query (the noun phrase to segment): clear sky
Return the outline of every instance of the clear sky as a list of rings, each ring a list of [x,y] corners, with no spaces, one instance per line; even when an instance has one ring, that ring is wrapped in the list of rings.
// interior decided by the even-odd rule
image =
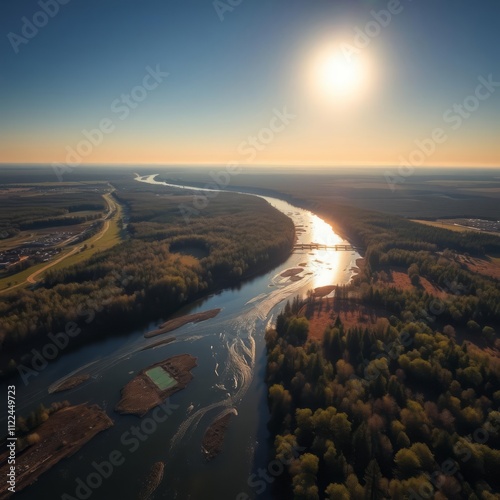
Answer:
[[[469,2],[458,0],[216,0],[63,0],[45,0],[47,15],[42,11],[43,0],[3,0],[0,9],[0,163],[43,163],[77,161],[84,163],[183,164],[240,162],[249,164],[358,165],[399,164],[404,157],[413,164],[440,165],[500,166],[500,83],[500,36],[500,3],[496,0]],[[92,135],[95,142],[89,149],[83,130],[94,130],[104,120],[106,133]],[[68,151],[79,151],[77,160],[68,156]],[[418,153],[416,140],[425,153]]]

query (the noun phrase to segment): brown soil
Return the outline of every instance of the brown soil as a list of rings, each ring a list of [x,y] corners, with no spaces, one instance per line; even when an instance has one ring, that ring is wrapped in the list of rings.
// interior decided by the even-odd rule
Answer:
[[[413,285],[407,273],[403,271],[391,269],[388,272],[389,279],[386,283],[386,285],[395,287],[402,290],[409,290],[417,288],[422,288],[429,294],[437,297],[446,298],[448,294],[424,277],[420,277],[420,283],[417,287]]]
[[[389,283],[399,289],[404,290],[410,290],[414,288],[409,277],[407,273],[398,271],[391,271],[390,274]]]
[[[98,433],[113,426],[113,422],[98,405],[87,406],[83,404],[61,409],[53,414],[34,431],[40,438],[39,442],[27,448],[17,455],[16,462],[16,491],[20,491],[37,480],[39,476],[48,470],[64,458],[72,455],[79,450]],[[9,484],[3,479],[0,485],[0,498],[8,498],[11,494],[7,489]],[[0,469],[1,478],[6,478],[9,466],[6,462]]]
[[[147,500],[156,490],[160,484],[163,479],[165,464],[161,461],[155,463],[152,468],[145,480],[143,486],[139,495],[139,500]]]
[[[294,268],[286,270],[279,275],[282,277],[292,277],[297,275],[301,273],[304,269],[300,267],[298,268]]]
[[[221,309],[214,309],[207,311],[183,316],[169,320],[162,324],[158,329],[145,333],[144,337],[149,338],[172,331],[181,327],[189,323],[197,323],[206,320],[210,319],[218,315]]]
[[[321,340],[327,327],[333,325],[339,316],[345,330],[355,327],[363,327],[375,325],[378,318],[387,316],[387,312],[379,308],[370,307],[362,304],[359,301],[351,300],[322,299],[315,304],[314,312],[309,319],[309,338],[317,340]],[[321,302],[321,313],[319,310]]]
[[[49,393],[55,393],[60,392],[71,389],[81,384],[86,381],[90,378],[90,374],[84,374],[69,378],[55,387],[49,388]]]
[[[165,339],[157,342],[156,342],[141,349],[141,351],[154,348],[159,346],[167,344],[176,340],[176,337],[169,337]]]
[[[424,289],[428,294],[436,296],[441,298],[445,298],[449,295],[444,291],[442,290],[427,279],[423,277],[420,277],[420,286],[424,288]]]
[[[122,389],[121,394],[121,399],[115,409],[118,412],[122,414],[134,414],[142,417],[152,408],[159,405],[168,397],[174,393],[185,388],[193,378],[190,370],[196,366],[197,359],[188,354],[181,354],[173,357],[150,366],[143,370]],[[146,371],[157,366],[161,367],[165,370],[177,381],[176,385],[165,390],[161,391],[146,374]]]
[[[230,420],[232,413],[229,413],[215,420],[207,429],[204,436],[202,444],[202,449],[206,460],[209,461],[215,458],[221,452],[225,434],[229,425]]]
[[[500,259],[491,259],[489,258],[483,259],[468,257],[470,258],[461,257],[460,260],[470,271],[500,280]]]

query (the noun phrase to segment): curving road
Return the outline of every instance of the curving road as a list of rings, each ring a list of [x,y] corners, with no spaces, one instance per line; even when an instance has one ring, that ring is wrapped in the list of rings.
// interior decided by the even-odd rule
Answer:
[[[32,284],[36,284],[36,279],[38,276],[67,258],[73,255],[82,249],[86,242],[85,243],[74,248],[69,252],[39,269],[31,274],[22,282],[13,286],[0,290],[0,294],[10,291],[27,283]],[[110,221],[109,217],[116,212],[116,204],[112,200],[109,193],[107,193],[102,196],[108,204],[108,211],[104,218],[104,223],[103,228],[96,238],[91,242],[94,243],[100,240],[106,233],[109,229],[110,225]]]

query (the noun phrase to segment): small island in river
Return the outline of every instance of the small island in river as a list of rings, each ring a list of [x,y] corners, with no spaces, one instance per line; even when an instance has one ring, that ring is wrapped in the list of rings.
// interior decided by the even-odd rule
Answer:
[[[294,277],[299,274],[304,270],[302,267],[296,267],[298,268],[294,268],[288,269],[284,271],[279,275],[282,277]]]
[[[209,461],[215,458],[222,450],[223,441],[231,419],[232,412],[228,412],[214,420],[207,429],[204,435],[202,445],[202,451],[206,460]]]
[[[206,311],[183,316],[169,320],[164,323],[157,329],[148,332],[144,334],[144,338],[148,338],[170,332],[183,326],[189,323],[196,323],[210,319],[218,315],[221,310],[220,308]]]
[[[139,500],[145,500],[149,499],[159,486],[162,480],[163,480],[165,465],[163,462],[159,461],[153,465],[151,470],[145,480],[142,488],[139,494]]]
[[[50,387],[48,391],[50,394],[60,392],[74,388],[86,381],[90,378],[90,374],[85,374],[81,375],[78,375],[68,378],[62,382],[57,384]]]
[[[30,440],[31,444],[18,453],[16,459],[16,491],[20,491],[37,480],[39,476],[54,466],[62,459],[72,455],[78,451],[97,434],[113,426],[113,422],[99,406],[95,405],[87,406],[81,403],[81,405],[65,407],[55,412],[44,422],[33,430]],[[0,469],[1,476],[6,479],[10,466],[7,461],[7,452],[0,456],[0,460],[3,465]],[[0,488],[0,498],[7,498],[10,494],[7,481],[2,481]]]
[[[193,378],[190,370],[197,365],[196,358],[188,354],[181,354],[155,364],[143,370],[122,389],[121,398],[115,410],[122,414],[134,414],[142,417],[152,408],[159,405],[168,397],[179,390],[184,389]]]

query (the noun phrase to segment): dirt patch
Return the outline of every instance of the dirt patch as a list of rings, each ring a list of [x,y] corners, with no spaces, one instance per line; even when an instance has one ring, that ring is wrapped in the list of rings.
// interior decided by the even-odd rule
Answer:
[[[295,276],[299,274],[304,270],[302,267],[297,267],[299,268],[294,268],[286,270],[279,275],[282,277],[291,277]]]
[[[462,257],[460,257],[460,262],[466,266],[470,271],[489,277],[500,280],[500,259],[494,259],[490,258],[482,259],[469,257],[469,258]]]
[[[164,474],[165,464],[161,461],[155,463],[152,468],[150,472],[144,481],[143,486],[139,494],[139,500],[145,500],[149,499],[152,494],[156,491],[160,484],[163,479]]]
[[[389,286],[393,286],[401,290],[424,289],[428,294],[445,299],[449,295],[443,290],[435,285],[426,278],[421,276],[419,280],[419,285],[415,286],[412,283],[410,278],[407,273],[401,270],[391,269],[388,272],[388,280],[380,282]]]
[[[39,476],[48,470],[64,458],[72,455],[79,450],[97,434],[113,426],[113,422],[98,405],[87,406],[83,404],[76,406],[66,407],[54,413],[44,422],[33,431],[40,437],[38,442],[19,453],[16,459],[16,491],[20,491],[37,480]],[[6,498],[12,494],[7,489],[9,485],[4,479],[0,485],[0,498]],[[10,465],[6,463],[0,469],[0,476],[5,479]]]
[[[81,384],[86,381],[90,378],[90,374],[85,374],[81,375],[78,375],[67,379],[54,387],[49,388],[49,393],[56,393],[71,389]]]
[[[420,277],[420,285],[428,294],[433,295],[440,298],[444,298],[448,297],[448,294],[444,291],[432,283],[427,279],[423,277]]]
[[[189,323],[196,323],[210,319],[216,317],[220,313],[221,309],[214,309],[198,313],[183,316],[169,320],[162,324],[158,329],[145,333],[144,336],[145,338],[149,338],[169,332],[179,328]]]
[[[174,393],[185,388],[193,378],[190,370],[196,366],[197,359],[188,354],[181,354],[155,364],[143,370],[122,389],[121,394],[121,399],[115,409],[118,412],[122,414],[134,414],[142,417],[152,408],[159,405],[168,397]],[[160,390],[158,387],[145,372],[157,367],[161,367],[176,381],[175,385],[164,390]]]
[[[399,271],[391,270],[390,275],[389,283],[398,288],[404,290],[410,290],[414,288],[414,287],[407,273]]]
[[[372,326],[376,324],[378,318],[383,317],[387,317],[388,313],[382,309],[364,305],[356,300],[342,300],[325,298],[315,302],[313,311],[308,318],[309,322],[309,338],[317,340],[322,340],[326,328],[334,325],[338,317],[343,325],[345,330],[356,327],[363,327]],[[305,313],[305,309],[300,313]]]
[[[202,450],[206,460],[209,461],[216,457],[221,452],[225,434],[229,425],[232,413],[227,413],[227,414],[215,420],[207,429],[204,436],[202,444]]]

